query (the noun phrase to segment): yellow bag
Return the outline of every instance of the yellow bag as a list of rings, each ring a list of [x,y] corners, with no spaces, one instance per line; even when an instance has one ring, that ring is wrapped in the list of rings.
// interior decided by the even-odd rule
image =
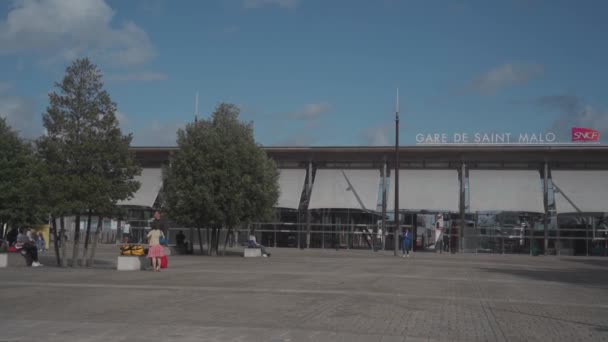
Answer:
[[[144,254],[144,248],[142,245],[136,244],[125,244],[120,247],[120,254],[123,256],[143,256]]]

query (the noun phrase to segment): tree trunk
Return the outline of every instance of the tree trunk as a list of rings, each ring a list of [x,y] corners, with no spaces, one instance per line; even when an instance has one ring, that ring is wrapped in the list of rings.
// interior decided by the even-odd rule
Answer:
[[[213,228],[212,237],[212,251],[214,256],[218,256],[218,249],[219,233],[219,229],[217,228]]]
[[[91,253],[89,257],[86,262],[86,266],[91,268],[94,264],[94,259],[96,251],[97,244],[103,227],[103,217],[99,216],[101,217],[98,217],[98,223],[97,228],[95,232],[94,239],[92,243]]]
[[[211,250],[210,233],[210,229],[208,226],[206,229],[206,236],[207,250],[207,255],[210,256],[211,254]]]
[[[74,267],[78,267],[78,263],[80,232],[80,216],[78,213],[75,218],[76,222],[75,223],[75,227],[73,241],[73,245],[72,262],[71,266]]]
[[[121,222],[120,218],[117,222],[117,230],[116,239],[115,243],[122,243],[122,238],[123,230],[121,227],[122,220]]]
[[[201,255],[204,255],[203,243],[202,241],[201,228],[197,228],[198,232],[198,236],[200,249]]]
[[[61,267],[67,267],[67,240],[65,230],[65,220],[63,216],[60,219],[60,230],[59,235],[61,251],[61,258],[60,256],[61,263]]]
[[[219,256],[219,242],[220,238],[221,228],[217,228],[216,230],[216,234],[214,243],[215,255],[218,256]]]
[[[56,218],[52,216],[51,218],[52,222],[51,228],[53,236],[54,246],[55,253],[57,262],[57,266],[61,266],[61,259],[59,245],[59,240],[60,238],[58,234],[57,227]]]
[[[90,208],[88,211],[87,224],[85,236],[83,253],[79,263],[82,266],[84,266],[86,262],[88,249],[88,245],[90,237],[90,233],[92,218],[92,211]]]
[[[214,245],[216,256],[218,256],[220,255],[219,250],[219,244],[221,236],[221,228],[218,228],[217,231],[216,235],[215,246]]]
[[[190,235],[189,233],[190,244],[189,249],[190,247],[190,253],[193,254],[194,254],[194,228],[190,228]]]
[[[208,243],[209,245],[209,256],[213,256],[214,246],[215,232],[215,228],[211,228],[210,233],[210,238]]]
[[[233,234],[232,228],[229,228],[225,238],[223,249],[223,256],[225,256],[228,242],[229,241],[229,237]]]

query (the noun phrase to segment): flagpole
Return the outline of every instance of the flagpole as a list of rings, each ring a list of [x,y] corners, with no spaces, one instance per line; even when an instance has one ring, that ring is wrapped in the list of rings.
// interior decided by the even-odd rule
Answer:
[[[395,120],[395,183],[394,187],[395,191],[395,198],[394,219],[395,223],[394,230],[394,255],[398,256],[400,238],[399,229],[400,225],[399,204],[399,89],[397,89]]]

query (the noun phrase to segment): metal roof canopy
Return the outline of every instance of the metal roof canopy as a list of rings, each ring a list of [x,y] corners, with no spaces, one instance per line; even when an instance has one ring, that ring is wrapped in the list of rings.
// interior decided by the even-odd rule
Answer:
[[[608,212],[608,171],[598,170],[552,170],[551,175],[553,183],[583,212]],[[555,197],[556,209],[558,213],[572,213],[577,211],[563,195],[556,192]]]
[[[162,169],[158,168],[143,168],[141,175],[135,177],[135,180],[140,181],[140,187],[131,199],[124,201],[119,201],[117,205],[132,206],[153,207],[155,201],[162,186]]]
[[[411,169],[399,170],[399,192],[400,210],[420,211],[424,210],[433,211],[444,211],[459,212],[459,198],[460,184],[457,170]],[[393,180],[387,196],[387,210],[394,211],[394,202],[395,186]]]
[[[479,211],[503,211],[526,212],[535,212],[544,213],[542,181],[538,170],[469,170],[470,210],[474,212]]]
[[[312,189],[311,197],[308,208],[311,209],[356,209],[368,211],[376,211],[380,184],[380,171],[376,169],[350,169],[346,170],[334,169],[317,169]]]
[[[291,209],[299,209],[301,195],[303,190],[306,177],[306,169],[279,169],[279,181],[280,195],[277,203],[275,207]]]
[[[608,145],[582,144],[526,145],[469,145],[400,146],[399,150],[402,163],[427,161],[431,162],[438,161],[455,163],[466,162],[468,166],[475,168],[475,163],[491,162],[496,163],[528,163],[530,169],[536,169],[546,161],[557,167],[571,169],[580,167],[572,164],[580,164],[581,168],[608,169]],[[320,166],[327,162],[346,163],[366,163],[375,167],[381,165],[386,161],[391,165],[394,157],[394,147],[354,146],[326,146],[322,147],[262,147],[268,156],[279,162],[283,162],[305,164],[311,161]],[[131,151],[135,152],[137,159],[149,165],[159,166],[169,160],[171,154],[177,151],[178,147],[130,147]],[[508,164],[498,168],[510,169]],[[361,169],[369,166],[354,166]]]

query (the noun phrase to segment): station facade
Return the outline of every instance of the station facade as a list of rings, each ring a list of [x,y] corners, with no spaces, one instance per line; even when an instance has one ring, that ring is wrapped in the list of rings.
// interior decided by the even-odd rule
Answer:
[[[399,148],[399,189],[394,188],[395,162],[395,147],[265,147],[266,154],[275,161],[280,171],[279,185],[281,192],[273,219],[268,222],[257,222],[239,231],[243,240],[253,228],[262,244],[275,247],[393,249],[395,191],[399,194],[400,231],[410,228],[416,238],[415,248],[420,251],[439,248],[453,252],[582,255],[606,255],[608,226],[608,146],[600,145],[570,144],[492,145],[403,146]],[[144,228],[162,186],[162,166],[178,148],[172,147],[132,147],[133,151],[144,169],[138,180],[143,184],[132,200],[121,203],[131,209],[129,220],[133,229]],[[188,228],[173,225],[172,231],[183,230],[188,234]]]

